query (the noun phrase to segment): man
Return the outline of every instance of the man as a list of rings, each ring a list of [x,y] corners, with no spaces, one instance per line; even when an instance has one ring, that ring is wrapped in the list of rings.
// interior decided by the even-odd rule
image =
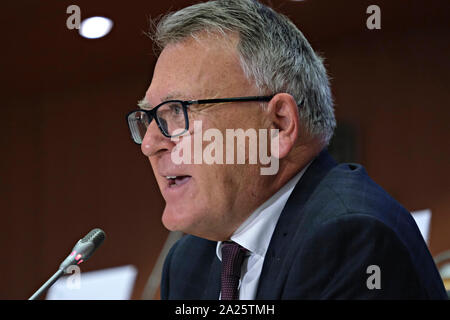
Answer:
[[[337,165],[327,152],[326,147],[333,133],[335,121],[329,83],[324,66],[300,31],[285,17],[258,2],[249,0],[219,0],[194,5],[164,17],[158,24],[153,39],[161,50],[150,87],[140,105],[141,109],[127,115],[133,137],[149,160],[166,204],[162,218],[163,224],[170,230],[178,230],[187,234],[172,247],[165,261],[161,286],[161,298],[166,299],[402,299],[445,299],[444,287],[421,235],[409,213],[369,178],[362,166],[350,164]],[[220,146],[219,141],[231,141],[224,138],[232,129],[260,133],[267,138],[272,161],[280,161],[272,174],[262,174],[263,162],[251,163],[252,143]],[[210,147],[213,139],[196,139],[206,130],[214,130],[215,145],[210,155],[217,158],[223,151],[232,160],[238,151],[245,151],[245,161],[199,161],[198,146],[203,151]],[[175,161],[174,155],[181,157],[186,161]]]

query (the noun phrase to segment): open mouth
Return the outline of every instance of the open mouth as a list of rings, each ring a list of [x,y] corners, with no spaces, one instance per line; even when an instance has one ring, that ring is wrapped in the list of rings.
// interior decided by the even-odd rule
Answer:
[[[168,184],[169,188],[180,186],[188,182],[191,177],[191,176],[186,175],[184,176],[166,176],[167,181],[168,179]]]

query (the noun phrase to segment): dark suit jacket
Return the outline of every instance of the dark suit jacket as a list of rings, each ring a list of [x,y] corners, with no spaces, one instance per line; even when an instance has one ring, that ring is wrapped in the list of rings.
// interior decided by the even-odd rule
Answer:
[[[268,247],[255,299],[447,299],[445,288],[421,234],[410,213],[369,178],[362,166],[354,164],[337,164],[324,150],[311,164],[294,189],[281,214]],[[188,235],[182,238],[171,248],[164,265],[161,286],[161,299],[218,299],[220,291],[220,276],[221,264],[216,255],[216,242]],[[377,274],[381,288],[373,288]],[[371,265],[379,266],[379,272],[369,269]]]

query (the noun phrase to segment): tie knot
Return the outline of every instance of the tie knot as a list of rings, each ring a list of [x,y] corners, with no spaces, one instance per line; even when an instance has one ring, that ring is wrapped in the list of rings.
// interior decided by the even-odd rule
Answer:
[[[247,250],[238,244],[234,242],[224,242],[222,245],[222,258],[223,270],[224,274],[231,276],[235,276],[240,277],[240,272],[241,266],[246,254]]]

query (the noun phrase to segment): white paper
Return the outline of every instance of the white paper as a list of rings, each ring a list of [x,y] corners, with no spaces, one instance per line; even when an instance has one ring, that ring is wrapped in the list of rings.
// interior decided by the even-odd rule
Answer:
[[[432,215],[431,210],[427,209],[418,211],[411,212],[411,213],[415,221],[418,226],[421,233],[424,239],[428,246],[429,240],[429,233],[430,229],[431,215]]]
[[[48,300],[127,300],[131,298],[132,293],[137,273],[136,267],[130,265],[88,272],[84,272],[75,266],[75,270],[71,270],[70,274],[59,279],[48,291],[46,298]]]

